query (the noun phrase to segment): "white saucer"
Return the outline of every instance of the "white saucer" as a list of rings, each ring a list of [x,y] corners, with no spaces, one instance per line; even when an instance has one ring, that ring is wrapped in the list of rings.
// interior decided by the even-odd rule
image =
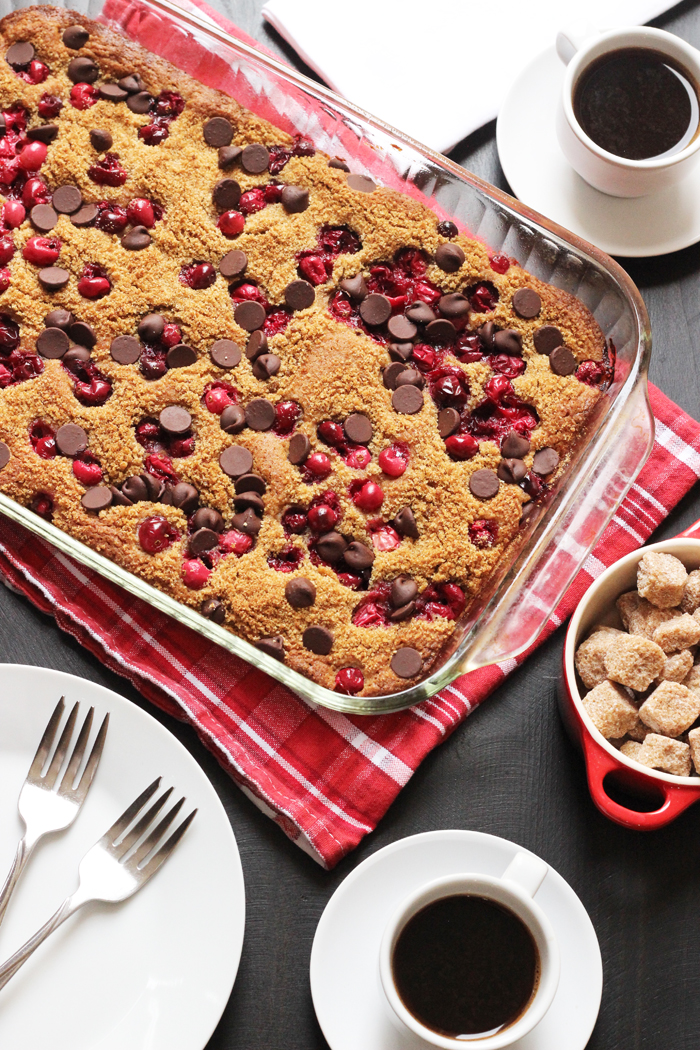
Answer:
[[[570,166],[561,152],[555,132],[555,114],[566,68],[552,47],[536,57],[522,72],[513,84],[501,109],[497,123],[497,145],[502,168],[514,194],[524,203],[612,255],[627,257],[655,256],[682,249],[700,240],[700,164],[677,186],[646,197],[630,199],[617,198],[604,194],[588,185]]]
[[[418,886],[438,877],[465,871],[501,875],[521,846],[497,837],[466,830],[442,830],[405,838],[378,851],[357,867],[337,889],[323,913],[314,938],[310,967],[311,990],[318,1021],[332,1050],[426,1050],[428,1044],[412,1034],[403,1035],[394,1027],[380,987],[378,963],[379,947],[384,927],[395,907]],[[540,1025],[513,1046],[515,1050],[584,1050],[598,1015],[602,989],[602,964],[597,938],[588,914],[574,892],[560,875],[551,868],[535,898],[550,919],[558,938],[561,955],[561,981],[553,1003]]]
[[[0,884],[5,880],[21,829],[16,799],[50,714],[63,693],[68,704],[81,702],[81,722],[91,704],[96,708],[96,727],[109,710],[110,724],[103,755],[84,806],[70,830],[46,839],[36,849],[11,901],[0,932],[0,959],[6,958],[39,927],[77,885],[78,860],[157,774],[188,799],[186,810],[198,806],[198,814],[174,854],[141,891],[121,905],[91,905],[72,918],[41,947],[0,993],[0,1048],[7,1050],[204,1050],[228,1000],[240,959],[245,919],[244,886],[240,859],[228,817],[213,787],[193,757],[158,721],[124,698],[88,681],[47,669],[0,664]]]

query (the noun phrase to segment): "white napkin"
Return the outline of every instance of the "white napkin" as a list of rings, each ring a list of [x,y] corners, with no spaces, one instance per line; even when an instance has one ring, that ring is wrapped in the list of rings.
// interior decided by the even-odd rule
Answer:
[[[583,19],[592,25],[610,28],[647,22],[671,6],[673,0],[574,0],[385,0],[268,0],[261,13],[292,46],[306,63],[336,92],[407,134],[441,152],[448,152],[456,143],[496,115],[512,81],[536,54],[554,43],[558,29]],[[533,114],[533,149],[537,140],[537,114]]]

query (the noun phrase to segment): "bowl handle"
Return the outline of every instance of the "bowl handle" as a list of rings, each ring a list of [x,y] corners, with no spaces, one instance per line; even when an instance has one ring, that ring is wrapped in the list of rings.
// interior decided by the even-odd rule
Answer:
[[[677,538],[685,538],[700,539],[700,519],[697,521],[680,533],[679,533]]]
[[[630,784],[636,783],[648,790],[649,782],[644,773],[636,773],[616,760],[588,733],[583,732],[582,741],[590,793],[598,809],[607,817],[620,825],[637,830],[655,830],[669,823],[700,798],[700,785],[674,784],[663,781],[654,781],[654,786],[658,788],[663,796],[663,801],[659,808],[649,812],[640,812],[629,809],[615,801],[608,794],[604,785],[605,777],[612,772],[622,772]]]

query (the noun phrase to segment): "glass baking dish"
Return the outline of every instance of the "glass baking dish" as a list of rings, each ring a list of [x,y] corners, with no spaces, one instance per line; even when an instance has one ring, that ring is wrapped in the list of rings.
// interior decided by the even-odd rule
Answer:
[[[107,23],[211,87],[218,88],[282,129],[307,135],[321,151],[347,158],[355,171],[363,171],[382,184],[410,194],[494,249],[516,258],[530,273],[578,296],[592,312],[606,337],[614,343],[617,357],[613,383],[598,404],[564,474],[538,515],[530,520],[478,599],[468,606],[428,677],[418,684],[389,696],[346,697],[322,687],[159,591],[0,493],[0,511],[73,557],[282,682],[308,701],[351,714],[376,714],[400,710],[430,697],[463,673],[488,664],[508,662],[532,644],[552,614],[644,464],[653,444],[654,426],[647,396],[647,367],[652,344],[649,321],[641,296],[625,272],[610,257],[447,159],[416,142],[277,61],[234,39],[208,18],[164,0],[70,0],[65,6]],[[0,0],[1,15],[28,5],[19,0]]]

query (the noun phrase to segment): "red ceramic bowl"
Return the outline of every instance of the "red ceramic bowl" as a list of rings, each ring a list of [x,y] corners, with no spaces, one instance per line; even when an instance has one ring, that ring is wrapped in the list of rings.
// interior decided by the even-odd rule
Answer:
[[[563,653],[563,671],[559,691],[560,711],[569,735],[582,748],[590,793],[597,808],[606,816],[621,825],[639,830],[653,830],[669,823],[700,798],[700,776],[679,777],[654,770],[648,770],[624,756],[606,740],[594,726],[581,701],[580,681],[575,671],[574,656],[577,648],[595,625],[601,623],[621,627],[615,604],[619,595],[636,588],[637,565],[645,552],[654,551],[672,554],[679,558],[689,571],[700,567],[700,520],[676,537],[635,551],[616,562],[600,575],[583,597],[569,624]]]

